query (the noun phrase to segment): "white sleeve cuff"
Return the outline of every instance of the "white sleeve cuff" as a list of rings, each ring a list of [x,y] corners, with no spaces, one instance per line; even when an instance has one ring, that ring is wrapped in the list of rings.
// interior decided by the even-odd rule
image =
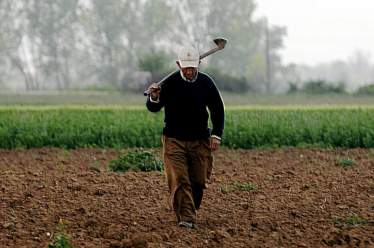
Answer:
[[[216,135],[211,135],[211,137],[216,139],[221,140],[221,137],[220,137]]]
[[[159,98],[158,96],[157,100],[153,100],[151,96],[149,96],[150,102],[155,103],[159,103],[160,101],[159,102]]]

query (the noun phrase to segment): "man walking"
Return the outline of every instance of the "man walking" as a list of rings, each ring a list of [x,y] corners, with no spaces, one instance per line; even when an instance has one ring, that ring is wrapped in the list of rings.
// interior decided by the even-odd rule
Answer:
[[[168,76],[161,89],[157,84],[152,84],[148,89],[150,93],[146,103],[148,110],[152,112],[158,112],[164,107],[165,116],[162,143],[163,141],[163,157],[166,176],[170,192],[170,203],[174,210],[180,227],[193,228],[196,220],[196,212],[199,208],[203,197],[203,191],[206,187],[206,182],[211,174],[213,163],[212,152],[219,148],[224,126],[224,105],[220,94],[213,80],[206,74],[199,72],[200,57],[198,51],[192,47],[185,47],[179,51],[177,63],[180,70]],[[209,115],[207,109],[209,110],[213,128],[210,132],[208,127]]]

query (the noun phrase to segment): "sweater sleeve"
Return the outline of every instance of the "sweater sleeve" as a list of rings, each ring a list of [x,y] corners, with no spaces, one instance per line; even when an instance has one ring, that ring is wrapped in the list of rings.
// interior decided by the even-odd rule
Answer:
[[[225,118],[224,109],[224,104],[221,96],[216,86],[212,80],[212,87],[210,87],[209,97],[208,99],[208,103],[207,105],[210,112],[210,117],[213,125],[213,129],[211,135],[215,135],[219,137],[222,137],[224,126],[224,116]]]
[[[160,91],[160,96],[158,101],[154,102],[155,101],[151,101],[150,96],[147,97],[146,105],[147,109],[151,112],[157,112],[161,110],[163,106],[163,101],[161,101],[161,93]]]
[[[147,97],[146,105],[147,109],[151,112],[159,112],[165,105],[165,104],[168,100],[168,94],[170,94],[170,88],[169,84],[175,79],[175,75],[179,74],[179,71],[174,71],[167,76],[163,84],[162,84],[160,93],[158,101],[152,101],[150,100],[150,96]]]

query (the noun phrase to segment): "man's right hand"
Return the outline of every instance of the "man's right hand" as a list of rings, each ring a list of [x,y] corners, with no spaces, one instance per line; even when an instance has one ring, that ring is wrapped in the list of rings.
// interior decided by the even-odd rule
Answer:
[[[148,92],[150,92],[150,96],[154,101],[158,100],[161,88],[160,87],[157,83],[154,83],[150,85],[148,89]]]

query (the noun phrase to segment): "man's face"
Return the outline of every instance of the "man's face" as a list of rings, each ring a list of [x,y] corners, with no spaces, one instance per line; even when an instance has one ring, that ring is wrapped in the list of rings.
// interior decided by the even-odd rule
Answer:
[[[186,67],[184,68],[180,68],[183,74],[187,80],[192,81],[196,78],[198,71],[198,69],[194,67]]]
[[[198,67],[185,67],[183,68],[181,67],[179,62],[177,60],[176,62],[177,64],[184,76],[187,80],[192,81],[195,79],[198,73]]]

